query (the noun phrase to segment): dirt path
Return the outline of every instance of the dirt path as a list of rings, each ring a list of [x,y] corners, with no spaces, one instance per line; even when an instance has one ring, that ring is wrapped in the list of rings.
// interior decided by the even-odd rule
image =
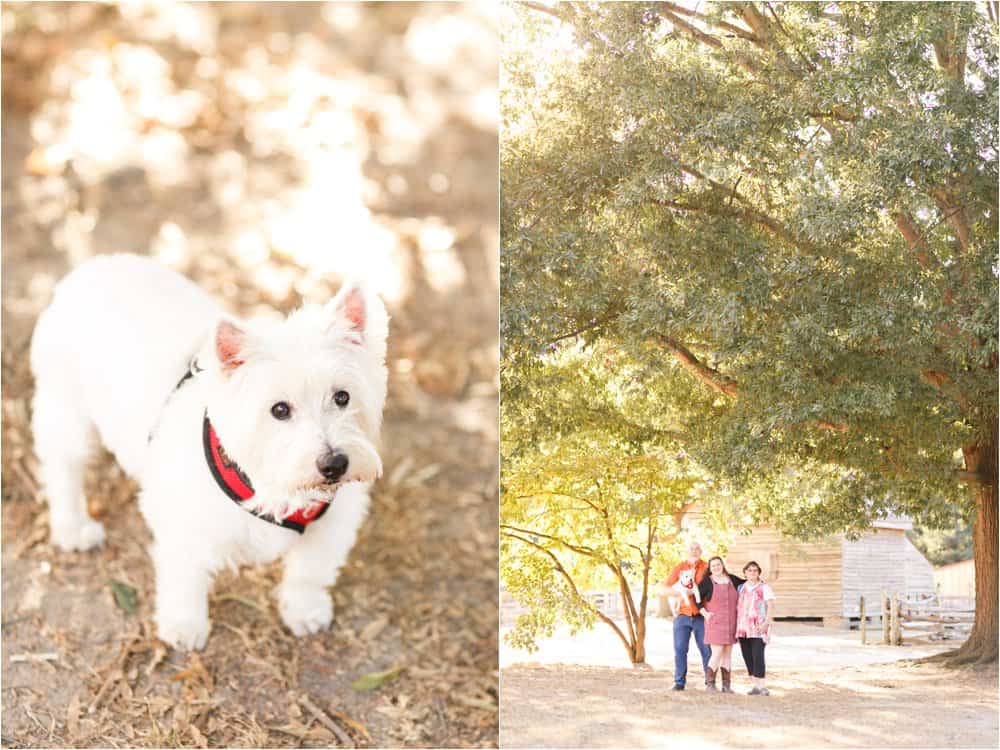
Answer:
[[[3,747],[130,746],[495,746],[497,739],[497,465],[496,37],[490,17],[471,5],[207,4],[81,4],[5,4],[3,8]],[[297,640],[282,627],[270,594],[281,572],[277,565],[218,578],[210,607],[215,628],[201,656],[163,651],[151,627],[153,587],[146,529],[135,506],[135,487],[105,455],[88,476],[90,511],[104,520],[110,538],[100,552],[58,553],[47,544],[47,514],[38,492],[28,423],[32,385],[26,355],[31,330],[56,281],[85,257],[114,250],[149,254],[195,279],[239,315],[267,308],[287,312],[305,300],[327,300],[346,272],[373,274],[390,307],[389,392],[383,432],[385,477],[375,488],[371,515],[334,591],[336,618],[330,632]],[[359,675],[403,666],[398,678],[371,693],[350,689]],[[114,604],[109,580],[135,587],[139,609],[128,615]]]
[[[698,682],[702,670],[693,644],[689,651],[688,689],[673,693],[672,622],[652,617],[647,622],[647,670],[635,670],[623,663],[625,653],[607,626],[572,635],[561,627],[532,654],[501,645],[501,744],[506,747],[645,747],[682,746],[694,748],[744,747],[995,747],[998,739],[998,671],[949,671],[915,660],[955,646],[897,647],[860,643],[858,632],[790,622],[775,623],[775,638],[767,650],[769,697],[746,696],[749,686],[739,654],[734,654],[734,695],[708,694]]]
[[[501,743],[503,747],[678,747],[693,748],[744,747],[887,748],[996,747],[998,741],[997,672],[955,672],[928,665],[903,662],[859,667],[781,670],[769,682],[771,696],[707,694],[701,686],[678,693],[671,692],[671,672],[576,666],[516,666],[503,669],[501,677]],[[746,680],[738,676],[738,688],[746,691]]]

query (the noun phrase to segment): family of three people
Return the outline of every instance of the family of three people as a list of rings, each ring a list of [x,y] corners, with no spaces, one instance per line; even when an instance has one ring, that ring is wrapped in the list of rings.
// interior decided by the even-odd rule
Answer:
[[[716,691],[716,676],[721,675],[721,692],[731,692],[732,648],[738,641],[752,685],[750,695],[766,695],[764,649],[769,640],[774,594],[770,587],[761,579],[761,568],[755,561],[748,562],[743,568],[744,579],[728,572],[721,557],[712,557],[707,563],[701,559],[702,549],[696,541],[688,545],[688,557],[673,568],[666,582],[668,588],[678,582],[683,571],[691,570],[700,595],[700,602],[693,596],[685,598],[675,614],[673,629],[675,668],[673,690],[685,690],[689,644],[692,635],[701,654],[707,691]]]

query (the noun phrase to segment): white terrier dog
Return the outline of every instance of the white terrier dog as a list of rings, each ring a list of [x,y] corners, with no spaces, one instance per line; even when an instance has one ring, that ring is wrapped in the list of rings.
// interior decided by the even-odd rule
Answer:
[[[669,589],[673,595],[669,600],[674,616],[677,616],[680,606],[689,603],[690,599],[694,598],[695,602],[700,604],[701,600],[699,587],[695,584],[694,577],[695,574],[693,569],[686,569],[679,572],[679,580]]]
[[[50,505],[51,541],[66,550],[85,550],[103,543],[105,529],[87,513],[82,474],[99,438],[141,487],[139,506],[155,538],[151,552],[156,578],[155,618],[160,639],[176,647],[202,649],[209,634],[208,595],[214,574],[225,566],[268,562],[284,555],[284,577],[276,593],[282,620],[298,636],[327,628],[334,612],[327,587],[335,583],[368,510],[370,485],[382,472],[376,445],[387,388],[385,361],[388,319],[381,301],[356,284],[346,284],[326,307],[306,306],[279,322],[239,321],[225,316],[207,294],[180,275],[138,256],[114,255],[85,262],[58,285],[53,301],[40,317],[32,340],[31,365],[36,381],[33,428],[43,484]]]

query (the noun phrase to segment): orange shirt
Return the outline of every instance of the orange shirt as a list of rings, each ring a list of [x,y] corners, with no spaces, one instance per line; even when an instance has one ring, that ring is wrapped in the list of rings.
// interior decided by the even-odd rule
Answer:
[[[694,577],[695,587],[699,584],[707,573],[708,567],[706,562],[700,559],[693,565],[685,559],[674,567],[671,571],[666,582],[667,587],[673,586],[679,579],[680,573],[684,570],[694,568],[695,572]],[[679,608],[677,613],[691,616],[695,616],[699,615],[699,609],[697,604],[692,597],[688,602],[683,602]]]

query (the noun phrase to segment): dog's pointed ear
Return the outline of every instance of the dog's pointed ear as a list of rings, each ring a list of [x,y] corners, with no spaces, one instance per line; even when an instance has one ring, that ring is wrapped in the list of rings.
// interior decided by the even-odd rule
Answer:
[[[338,329],[357,339],[357,343],[362,343],[365,338],[368,320],[368,306],[367,291],[361,282],[354,280],[345,283],[332,301],[327,305],[326,310],[330,329]]]
[[[218,324],[215,334],[215,352],[222,372],[227,374],[232,372],[245,363],[245,354],[246,332],[230,320],[223,319]]]

